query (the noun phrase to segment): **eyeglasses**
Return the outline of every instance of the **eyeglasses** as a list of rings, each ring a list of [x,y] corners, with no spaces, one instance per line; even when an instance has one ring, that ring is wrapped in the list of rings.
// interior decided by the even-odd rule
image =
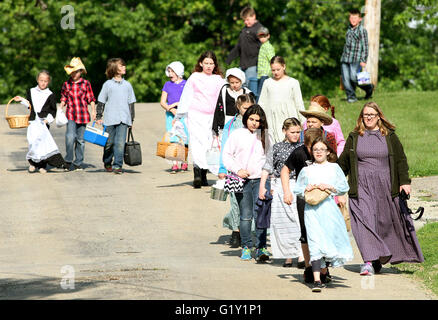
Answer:
[[[365,118],[368,118],[373,119],[379,115],[377,114],[363,114],[364,119]]]
[[[315,148],[314,147],[313,152],[324,152],[328,150],[327,148]]]

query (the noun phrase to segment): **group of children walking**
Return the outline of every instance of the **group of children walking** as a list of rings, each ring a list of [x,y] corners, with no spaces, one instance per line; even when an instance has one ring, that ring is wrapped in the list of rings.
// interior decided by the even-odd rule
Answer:
[[[94,121],[105,126],[109,135],[103,153],[103,159],[104,167],[107,172],[122,173],[123,157],[127,132],[127,128],[132,126],[135,114],[134,109],[135,95],[131,84],[123,78],[126,72],[126,63],[120,58],[115,58],[108,60],[106,72],[108,80],[104,83],[97,100],[97,104],[90,82],[82,77],[87,73],[86,69],[80,58],[75,57],[64,68],[69,78],[62,86],[60,109],[57,108],[55,94],[48,88],[52,78],[47,70],[43,70],[37,74],[37,86],[28,90],[25,98],[20,96],[13,97],[15,101],[19,101],[31,109],[30,122],[27,132],[27,138],[29,145],[29,150],[26,157],[29,163],[28,171],[32,173],[37,171],[41,173],[47,172],[47,165],[70,171],[83,170],[85,144],[84,135],[88,122]],[[67,120],[65,137],[66,155],[62,156],[49,130],[50,124],[54,122],[56,117],[63,113],[64,106]],[[91,115],[88,109],[89,104],[91,108]]]
[[[271,259],[286,259],[282,267],[292,267],[293,258],[299,259],[297,267],[304,270],[304,282],[312,284],[312,292],[320,292],[332,279],[328,268],[342,266],[354,258],[347,230],[348,222],[341,211],[346,205],[346,192],[355,197],[345,176],[349,169],[346,159],[351,149],[344,151],[345,141],[339,122],[335,118],[335,108],[326,96],[319,94],[312,97],[308,109],[304,107],[299,81],[287,75],[285,60],[276,54],[269,42],[269,31],[258,22],[253,9],[246,8],[240,13],[245,25],[236,44],[227,59],[227,63],[240,56],[240,68],[227,69],[224,80],[214,52],[206,51],[199,58],[193,72],[184,85],[182,63],[174,62],[167,66],[166,73],[173,85],[180,88],[174,100],[168,99],[170,93],[169,82],[164,85],[161,104],[166,111],[168,131],[183,123],[187,130],[184,134],[194,162],[194,176],[193,185],[196,189],[209,185],[206,176],[208,169],[219,177],[214,188],[226,187],[235,191],[229,193],[230,209],[223,219],[223,226],[232,230],[230,244],[232,248],[241,248],[241,260],[263,262]],[[360,275],[368,275],[380,272],[382,264],[388,261],[386,246],[384,252],[380,254],[380,246],[374,247],[376,235],[380,232],[374,225],[370,242],[360,239],[359,244],[366,243],[361,253],[366,259],[360,270]],[[400,243],[405,247],[414,242],[413,254],[400,260],[398,252],[394,261],[422,262],[423,258],[414,233],[407,233],[406,237],[390,241]],[[360,209],[352,213],[353,236],[360,238],[359,231]],[[218,145],[220,152],[211,167],[211,148]],[[262,219],[268,205],[260,205],[261,201],[270,204],[270,215]],[[271,255],[267,248],[268,228],[270,232]],[[397,252],[399,245],[387,244]],[[187,171],[187,165],[183,162],[180,170]],[[386,214],[376,210],[368,215]],[[178,167],[173,164],[171,172],[178,172]],[[341,155],[342,170],[337,162]],[[406,160],[401,151],[400,156],[404,164]],[[180,78],[172,75],[178,72],[175,68],[179,70]],[[359,117],[358,126],[365,120]],[[355,199],[349,199],[352,205],[356,204]],[[393,228],[389,224],[381,230]],[[368,109],[366,104],[361,113]],[[251,238],[254,233],[256,242]],[[378,236],[380,242],[386,242]]]

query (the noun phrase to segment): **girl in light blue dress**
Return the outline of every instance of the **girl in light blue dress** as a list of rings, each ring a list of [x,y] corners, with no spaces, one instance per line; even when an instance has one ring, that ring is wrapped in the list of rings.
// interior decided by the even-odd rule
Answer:
[[[314,275],[314,285],[311,291],[320,292],[325,285],[320,281],[320,271],[321,267],[325,267],[325,262],[330,262],[331,266],[336,267],[341,266],[353,259],[353,253],[346,227],[344,219],[334,199],[334,195],[344,195],[349,189],[348,183],[343,172],[337,163],[333,163],[337,158],[336,154],[331,149],[326,139],[322,137],[318,137],[313,143],[311,149],[312,157],[314,161],[311,165],[302,169],[298,177],[293,192],[298,195],[304,196],[305,191],[310,191],[316,188],[323,190],[329,190],[331,195],[318,204],[313,206],[306,203],[304,217],[307,233],[311,264]]]

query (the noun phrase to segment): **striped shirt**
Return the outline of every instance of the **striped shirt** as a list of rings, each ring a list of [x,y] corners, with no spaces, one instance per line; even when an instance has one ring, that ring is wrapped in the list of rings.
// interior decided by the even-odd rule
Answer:
[[[266,42],[262,44],[259,51],[257,69],[257,77],[260,78],[263,76],[269,76],[271,71],[270,66],[270,61],[275,54],[275,51],[273,47],[268,40]]]
[[[346,36],[346,40],[340,62],[346,63],[363,62],[367,63],[366,62],[368,57],[368,41],[367,30],[360,24],[354,28],[350,25],[347,31]]]
[[[68,120],[72,120],[79,124],[88,123],[90,122],[90,115],[88,111],[88,104],[96,100],[93,93],[91,85],[89,81],[82,78],[80,78],[77,82],[73,82],[71,78],[63,84],[61,91],[61,101],[65,102],[67,106],[66,111],[66,115]]]

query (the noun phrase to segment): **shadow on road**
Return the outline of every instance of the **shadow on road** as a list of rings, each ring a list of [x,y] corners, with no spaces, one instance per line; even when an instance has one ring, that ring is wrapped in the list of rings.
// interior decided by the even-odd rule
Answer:
[[[99,281],[85,282],[77,283],[79,282],[74,283],[74,288],[70,289],[62,289],[60,282],[60,278],[40,277],[41,278],[28,279],[28,280],[9,278],[0,279],[0,299],[5,300],[12,299],[16,300],[37,299],[49,299],[52,295],[67,294],[63,299],[68,299],[68,293],[75,293],[90,288],[95,288],[99,285]]]

